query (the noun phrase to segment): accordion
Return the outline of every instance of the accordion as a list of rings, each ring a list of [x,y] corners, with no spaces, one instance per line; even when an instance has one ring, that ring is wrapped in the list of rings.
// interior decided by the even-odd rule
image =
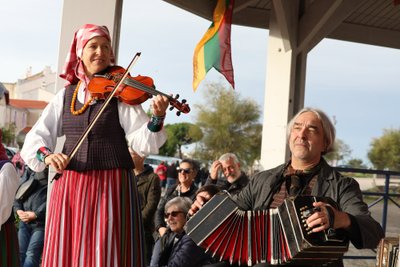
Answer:
[[[321,265],[341,258],[348,249],[348,241],[340,231],[325,231],[314,233],[308,229],[304,221],[316,210],[311,203],[318,201],[323,201],[335,206],[331,198],[306,196],[299,196],[293,199],[286,199],[282,205],[276,209],[248,211],[240,210],[228,194],[224,193],[216,195],[209,201],[187,222],[186,231],[195,243],[203,248],[219,261],[227,261],[232,265],[250,266],[261,263],[273,265],[284,264],[309,265]]]

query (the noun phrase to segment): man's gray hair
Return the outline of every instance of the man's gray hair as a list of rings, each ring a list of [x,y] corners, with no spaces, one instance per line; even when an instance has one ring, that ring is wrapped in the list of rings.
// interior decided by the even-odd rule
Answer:
[[[289,142],[290,135],[295,122],[300,115],[306,112],[311,112],[315,114],[319,119],[321,122],[324,133],[324,138],[326,142],[327,146],[326,145],[326,150],[322,153],[323,155],[332,151],[333,151],[334,147],[336,131],[334,126],[333,124],[327,115],[322,111],[318,109],[314,108],[306,107],[301,110],[292,118],[288,124],[287,131],[287,139]]]
[[[219,161],[228,161],[231,157],[236,165],[237,162],[238,163],[240,163],[238,158],[235,154],[231,153],[226,153],[222,155],[221,155],[219,159]]]

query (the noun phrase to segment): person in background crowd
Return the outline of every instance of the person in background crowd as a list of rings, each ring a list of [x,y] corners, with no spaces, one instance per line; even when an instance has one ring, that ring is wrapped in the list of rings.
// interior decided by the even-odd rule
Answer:
[[[47,188],[48,182],[48,167],[43,172],[37,173],[29,171],[29,167],[25,167],[25,174],[21,178],[22,183],[27,181],[31,175],[35,182],[33,191],[24,200],[14,200],[14,211],[20,220],[18,226],[18,236],[20,251],[20,258],[21,266],[26,267],[39,267],[44,244],[45,221],[46,215]]]
[[[166,189],[167,175],[167,167],[165,162],[163,160],[157,167],[155,171],[155,173],[159,176],[160,180],[161,187],[163,191]]]
[[[170,188],[171,187],[177,183],[178,176],[178,172],[177,169],[179,165],[179,161],[175,161],[177,162],[173,162],[167,166],[167,180],[166,189]]]
[[[166,224],[164,218],[165,204],[171,199],[178,196],[183,197],[187,197],[194,201],[195,194],[198,188],[194,185],[194,178],[196,177],[198,170],[198,166],[197,162],[191,159],[183,159],[180,163],[178,170],[178,183],[167,190],[165,194],[160,201],[156,212],[155,221],[156,229],[159,235],[162,237],[167,229]]]
[[[209,172],[206,167],[202,166],[204,167],[200,168],[195,178],[195,180],[196,186],[200,188],[201,187],[204,185],[209,175]]]
[[[19,178],[15,168],[9,159],[2,143],[2,132],[0,129],[0,267],[16,267],[20,266],[19,256],[18,253],[19,251],[17,234],[14,221],[15,221],[12,210],[15,194],[19,184]]]
[[[203,249],[197,246],[189,236],[185,232],[184,227],[187,221],[187,214],[192,202],[191,198],[183,197],[175,197],[167,202],[165,205],[165,216],[168,226],[166,233],[156,242],[153,253],[150,266],[155,267],[167,266],[170,267],[200,267],[212,262],[212,257],[205,253]]]
[[[105,77],[116,74],[109,69],[115,63],[109,30],[104,26],[85,24],[75,32],[70,50],[60,77],[67,81],[65,87],[57,93],[44,110],[36,123],[26,136],[21,155],[28,166],[36,172],[41,172],[50,164],[60,176],[52,184],[46,227],[42,267],[117,266],[124,267],[133,266],[138,267],[143,266],[143,230],[140,205],[137,193],[137,186],[134,178],[132,158],[129,153],[128,146],[142,156],[149,154],[157,154],[166,139],[166,134],[162,127],[169,102],[167,97],[159,95],[152,98],[151,109],[152,114],[150,119],[141,105],[130,105],[113,97],[104,107],[105,100],[92,98],[89,84],[99,75]],[[82,140],[83,134],[99,109],[103,111],[86,138]],[[65,135],[65,142],[61,153],[55,153],[57,138]],[[82,141],[79,149],[75,149],[78,141]],[[68,157],[75,151],[74,157]]]
[[[20,155],[20,151],[19,151],[13,156],[12,160],[11,160],[17,171],[17,173],[20,177],[21,176],[25,173],[25,163]]]
[[[140,202],[141,203],[142,219],[144,227],[145,247],[144,246],[145,262],[146,267],[150,262],[152,250],[153,250],[154,242],[153,234],[155,230],[154,223],[154,218],[157,207],[161,196],[161,192],[160,181],[159,176],[155,173],[153,169],[150,165],[144,163],[145,158],[141,156],[130,148],[129,149],[134,165],[134,172],[136,177]]]
[[[222,155],[219,159],[213,162],[211,167],[209,176],[205,184],[215,184],[220,187],[221,190],[225,190],[232,194],[236,194],[240,192],[248,183],[249,179],[245,173],[241,171],[240,167],[240,163],[236,155],[232,153],[227,153]],[[223,173],[224,177],[219,177],[220,170]]]

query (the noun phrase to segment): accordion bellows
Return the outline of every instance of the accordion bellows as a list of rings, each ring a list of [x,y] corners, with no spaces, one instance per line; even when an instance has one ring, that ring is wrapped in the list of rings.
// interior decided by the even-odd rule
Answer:
[[[266,263],[272,265],[284,264],[309,265],[319,265],[340,259],[348,249],[348,241],[340,231],[327,231],[312,233],[305,224],[304,220],[313,213],[314,209],[312,202],[323,201],[335,206],[335,204],[330,198],[306,196],[299,196],[294,199],[286,199],[282,205],[276,209],[249,211],[240,210],[228,194],[222,193],[215,196],[187,222],[187,227],[186,231],[196,244],[202,247],[219,261],[224,261],[243,266],[250,266],[261,263]]]

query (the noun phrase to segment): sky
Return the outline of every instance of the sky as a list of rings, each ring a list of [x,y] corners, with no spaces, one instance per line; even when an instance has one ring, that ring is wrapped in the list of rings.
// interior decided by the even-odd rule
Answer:
[[[336,122],[337,137],[351,148],[351,158],[359,158],[369,166],[367,155],[372,139],[381,137],[384,129],[400,129],[400,122],[398,105],[400,97],[400,50],[326,39],[310,51],[308,57],[306,82],[305,105],[322,109]],[[177,117],[172,111],[168,115],[165,123],[195,122],[196,116],[195,104],[207,104],[202,101],[204,89],[207,83],[220,82],[228,88],[227,84],[219,73],[213,70],[208,73],[196,92],[192,88],[192,60],[194,48],[209,26],[210,22],[172,5],[160,0],[125,0],[123,9],[118,64],[126,67],[136,52],[142,52],[141,57],[131,71],[131,76],[142,75],[152,77],[158,90],[167,93],[178,94],[187,100],[192,109],[190,113]],[[0,0],[2,6],[0,20],[1,47],[0,54],[0,82],[15,82],[23,77],[30,66],[33,74],[41,71],[48,65],[55,71],[57,67],[62,1],[58,0],[37,0],[33,1],[19,0],[8,1]],[[232,58],[235,75],[235,90],[244,98],[252,99],[263,108],[268,42],[268,30],[233,25],[231,34]],[[142,105],[147,109],[149,101]]]

